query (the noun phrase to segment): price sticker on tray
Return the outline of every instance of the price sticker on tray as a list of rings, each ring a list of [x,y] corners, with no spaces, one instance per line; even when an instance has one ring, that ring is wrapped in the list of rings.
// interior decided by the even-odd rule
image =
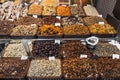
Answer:
[[[61,24],[59,23],[55,23],[55,26],[61,26]]]
[[[99,15],[97,16],[102,18],[102,15]]]
[[[120,59],[120,55],[116,54],[113,54],[112,57],[114,59]]]
[[[60,44],[60,40],[55,40],[55,44],[56,43]]]
[[[21,60],[27,60],[28,58],[28,56],[23,56],[22,54]]]
[[[50,58],[49,56],[49,60],[55,60],[55,56],[51,56]]]
[[[37,15],[33,15],[34,18],[38,18],[38,16]]]
[[[83,54],[82,55],[81,53],[80,58],[87,58],[87,55]]]
[[[97,23],[100,25],[104,25],[106,23],[102,22]]]
[[[61,16],[56,16],[57,19],[61,19]]]

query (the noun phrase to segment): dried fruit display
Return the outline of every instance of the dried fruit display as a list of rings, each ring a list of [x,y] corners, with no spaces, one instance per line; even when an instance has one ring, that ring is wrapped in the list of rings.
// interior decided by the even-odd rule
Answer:
[[[63,68],[62,72],[63,70],[63,74],[66,80],[67,79],[74,79],[72,80],[77,79],[84,79],[91,78],[95,78],[98,76],[96,75],[95,77],[95,71],[94,67],[90,66],[94,63],[90,63],[90,60],[88,59],[84,59],[76,58],[74,59],[66,59],[62,61],[63,65],[62,63],[62,70]]]
[[[83,24],[83,19],[80,17],[63,17],[62,20],[62,25],[64,26],[68,26],[69,25],[70,26],[76,24]]]
[[[42,6],[38,4],[32,3],[29,8],[28,13],[28,14],[41,15],[43,10],[43,7]]]
[[[60,45],[59,44],[54,42],[54,41],[48,40],[46,41],[47,40],[43,41],[38,40],[40,41],[34,41],[33,44],[33,48],[32,53],[34,57],[45,57],[54,56],[58,58],[62,57],[60,55]]]
[[[109,24],[100,25],[100,24],[95,23],[94,25],[90,26],[89,27],[91,33],[94,34],[116,34],[117,33],[114,27]]]
[[[5,20],[0,20],[0,35],[9,35],[11,32],[11,30],[14,26],[14,22]]]
[[[85,16],[84,10],[83,10],[81,6],[70,6],[71,11],[71,15],[76,16],[74,15],[79,16]]]
[[[57,9],[57,15],[62,16],[70,16],[71,14],[70,8],[67,6],[58,6]]]
[[[41,3],[41,5],[45,6],[49,5],[47,6],[54,6],[52,5],[57,6],[59,5],[59,0],[43,0]]]
[[[56,6],[44,6],[43,10],[42,15],[56,15]]]
[[[83,18],[84,22],[87,26],[90,26],[96,23],[103,22],[106,24],[107,22],[104,18],[96,16],[91,16],[93,17],[87,17]]]
[[[35,36],[37,34],[38,26],[34,24],[32,25],[19,25],[12,29],[12,33],[9,35],[14,36]]]
[[[34,77],[41,78],[51,78],[54,77],[52,78],[56,77],[60,77],[62,72],[61,71],[61,61],[58,59],[52,60],[38,59],[34,59],[36,60],[32,60],[30,66],[27,76],[29,77],[33,77],[36,78]]]
[[[0,59],[0,78],[24,78],[27,73],[28,67],[28,63],[29,65],[28,60],[22,60],[14,58],[10,59],[6,58],[4,59]]]
[[[41,21],[42,25],[51,25],[51,24],[55,25],[55,23],[61,23],[61,20],[60,20],[55,17],[46,17],[42,18],[42,23]]]
[[[60,27],[52,25],[44,25],[40,27],[39,28],[38,35],[43,36],[58,35],[62,35],[62,29]]]
[[[67,41],[62,41],[63,44],[61,46],[61,53],[64,58],[75,58],[80,57],[81,54],[85,54],[89,56],[90,56],[90,53],[85,44],[84,46],[80,41],[73,40],[75,41],[69,41],[65,40]]]
[[[42,19],[40,18],[36,18],[28,16],[24,17],[17,18],[19,19],[13,22],[15,23],[13,24],[18,25],[26,25],[37,24],[39,26],[43,25],[42,24]]]
[[[87,26],[79,25],[75,24],[75,25],[68,26],[64,26],[63,29],[64,34],[67,35],[89,35],[89,31]]]
[[[114,54],[120,54],[120,50],[115,46],[106,42],[107,43],[103,42],[99,42],[96,47],[95,51],[92,53],[100,57],[102,56],[103,57],[109,57],[113,55]]]

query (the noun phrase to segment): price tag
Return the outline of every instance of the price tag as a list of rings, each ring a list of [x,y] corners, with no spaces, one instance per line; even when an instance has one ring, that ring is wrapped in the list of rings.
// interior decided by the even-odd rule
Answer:
[[[50,59],[48,60],[55,60],[55,57],[53,56],[48,58]]]
[[[98,15],[98,17],[102,17],[102,15]]]
[[[61,5],[64,6],[66,7],[66,5]]]
[[[75,17],[80,17],[77,15],[75,15]]]
[[[34,18],[38,18],[38,16],[37,15],[33,15]]]
[[[106,23],[102,22],[97,23],[100,25],[104,25]]]
[[[77,6],[77,4],[72,5],[75,6]]]
[[[81,53],[80,58],[87,58],[87,55],[83,54],[82,55]]]
[[[55,40],[55,44],[56,43],[60,44],[60,40]]]
[[[115,59],[119,59],[120,57],[118,54],[113,54],[112,58]]]
[[[31,26],[38,26],[35,24],[31,24]]]
[[[9,21],[14,21],[14,19],[9,19]]]
[[[28,58],[28,56],[23,56],[22,54],[21,60],[27,60]]]
[[[38,5],[38,2],[35,2],[33,3]]]
[[[55,26],[61,26],[61,24],[59,23],[55,23]]]
[[[61,19],[61,17],[60,16],[56,16],[56,18]]]

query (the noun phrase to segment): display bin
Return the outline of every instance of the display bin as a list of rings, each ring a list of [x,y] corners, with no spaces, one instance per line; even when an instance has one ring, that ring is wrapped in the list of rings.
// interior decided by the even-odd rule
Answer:
[[[2,64],[8,66],[9,66],[9,67],[8,68],[4,68],[6,67],[2,68],[3,71],[7,71],[3,74],[4,73],[0,73],[0,80],[25,80],[25,78],[27,74],[29,66],[29,60],[22,60],[19,58],[2,58],[1,60],[0,58],[0,63],[4,63]],[[9,68],[10,66],[14,69]],[[22,71],[17,71],[17,70],[21,70]],[[5,62],[8,64],[4,64]],[[9,72],[10,69],[12,70],[10,71]],[[0,67],[2,67],[1,65]],[[15,69],[16,67],[16,71]],[[18,63],[20,64],[17,64]]]
[[[53,76],[49,77],[51,76],[47,77],[37,76],[31,76],[27,75],[27,80],[63,80],[62,76],[62,72],[61,70],[61,75],[59,76]],[[50,60],[47,58],[35,58],[37,59],[32,59],[35,60]],[[56,61],[57,59],[60,60],[60,66],[62,64],[60,59],[57,58]],[[32,61],[31,60],[31,62],[32,62]],[[43,62],[42,61],[42,63],[43,63]],[[31,67],[31,66],[30,65],[30,67]],[[29,67],[29,69],[30,69],[30,68]],[[28,72],[29,74],[29,71]]]

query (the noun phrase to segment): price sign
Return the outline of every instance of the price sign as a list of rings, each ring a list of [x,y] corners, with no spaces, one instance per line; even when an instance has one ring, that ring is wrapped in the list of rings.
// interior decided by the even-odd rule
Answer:
[[[53,56],[48,58],[50,59],[48,60],[55,60],[55,57]]]
[[[87,55],[83,54],[82,55],[81,53],[80,58],[87,58]]]
[[[21,60],[27,60],[28,58],[28,56],[23,56],[22,54]]]
[[[56,43],[60,44],[60,40],[55,40],[55,44]]]
[[[112,58],[115,59],[119,59],[120,57],[118,54],[113,54]]]

